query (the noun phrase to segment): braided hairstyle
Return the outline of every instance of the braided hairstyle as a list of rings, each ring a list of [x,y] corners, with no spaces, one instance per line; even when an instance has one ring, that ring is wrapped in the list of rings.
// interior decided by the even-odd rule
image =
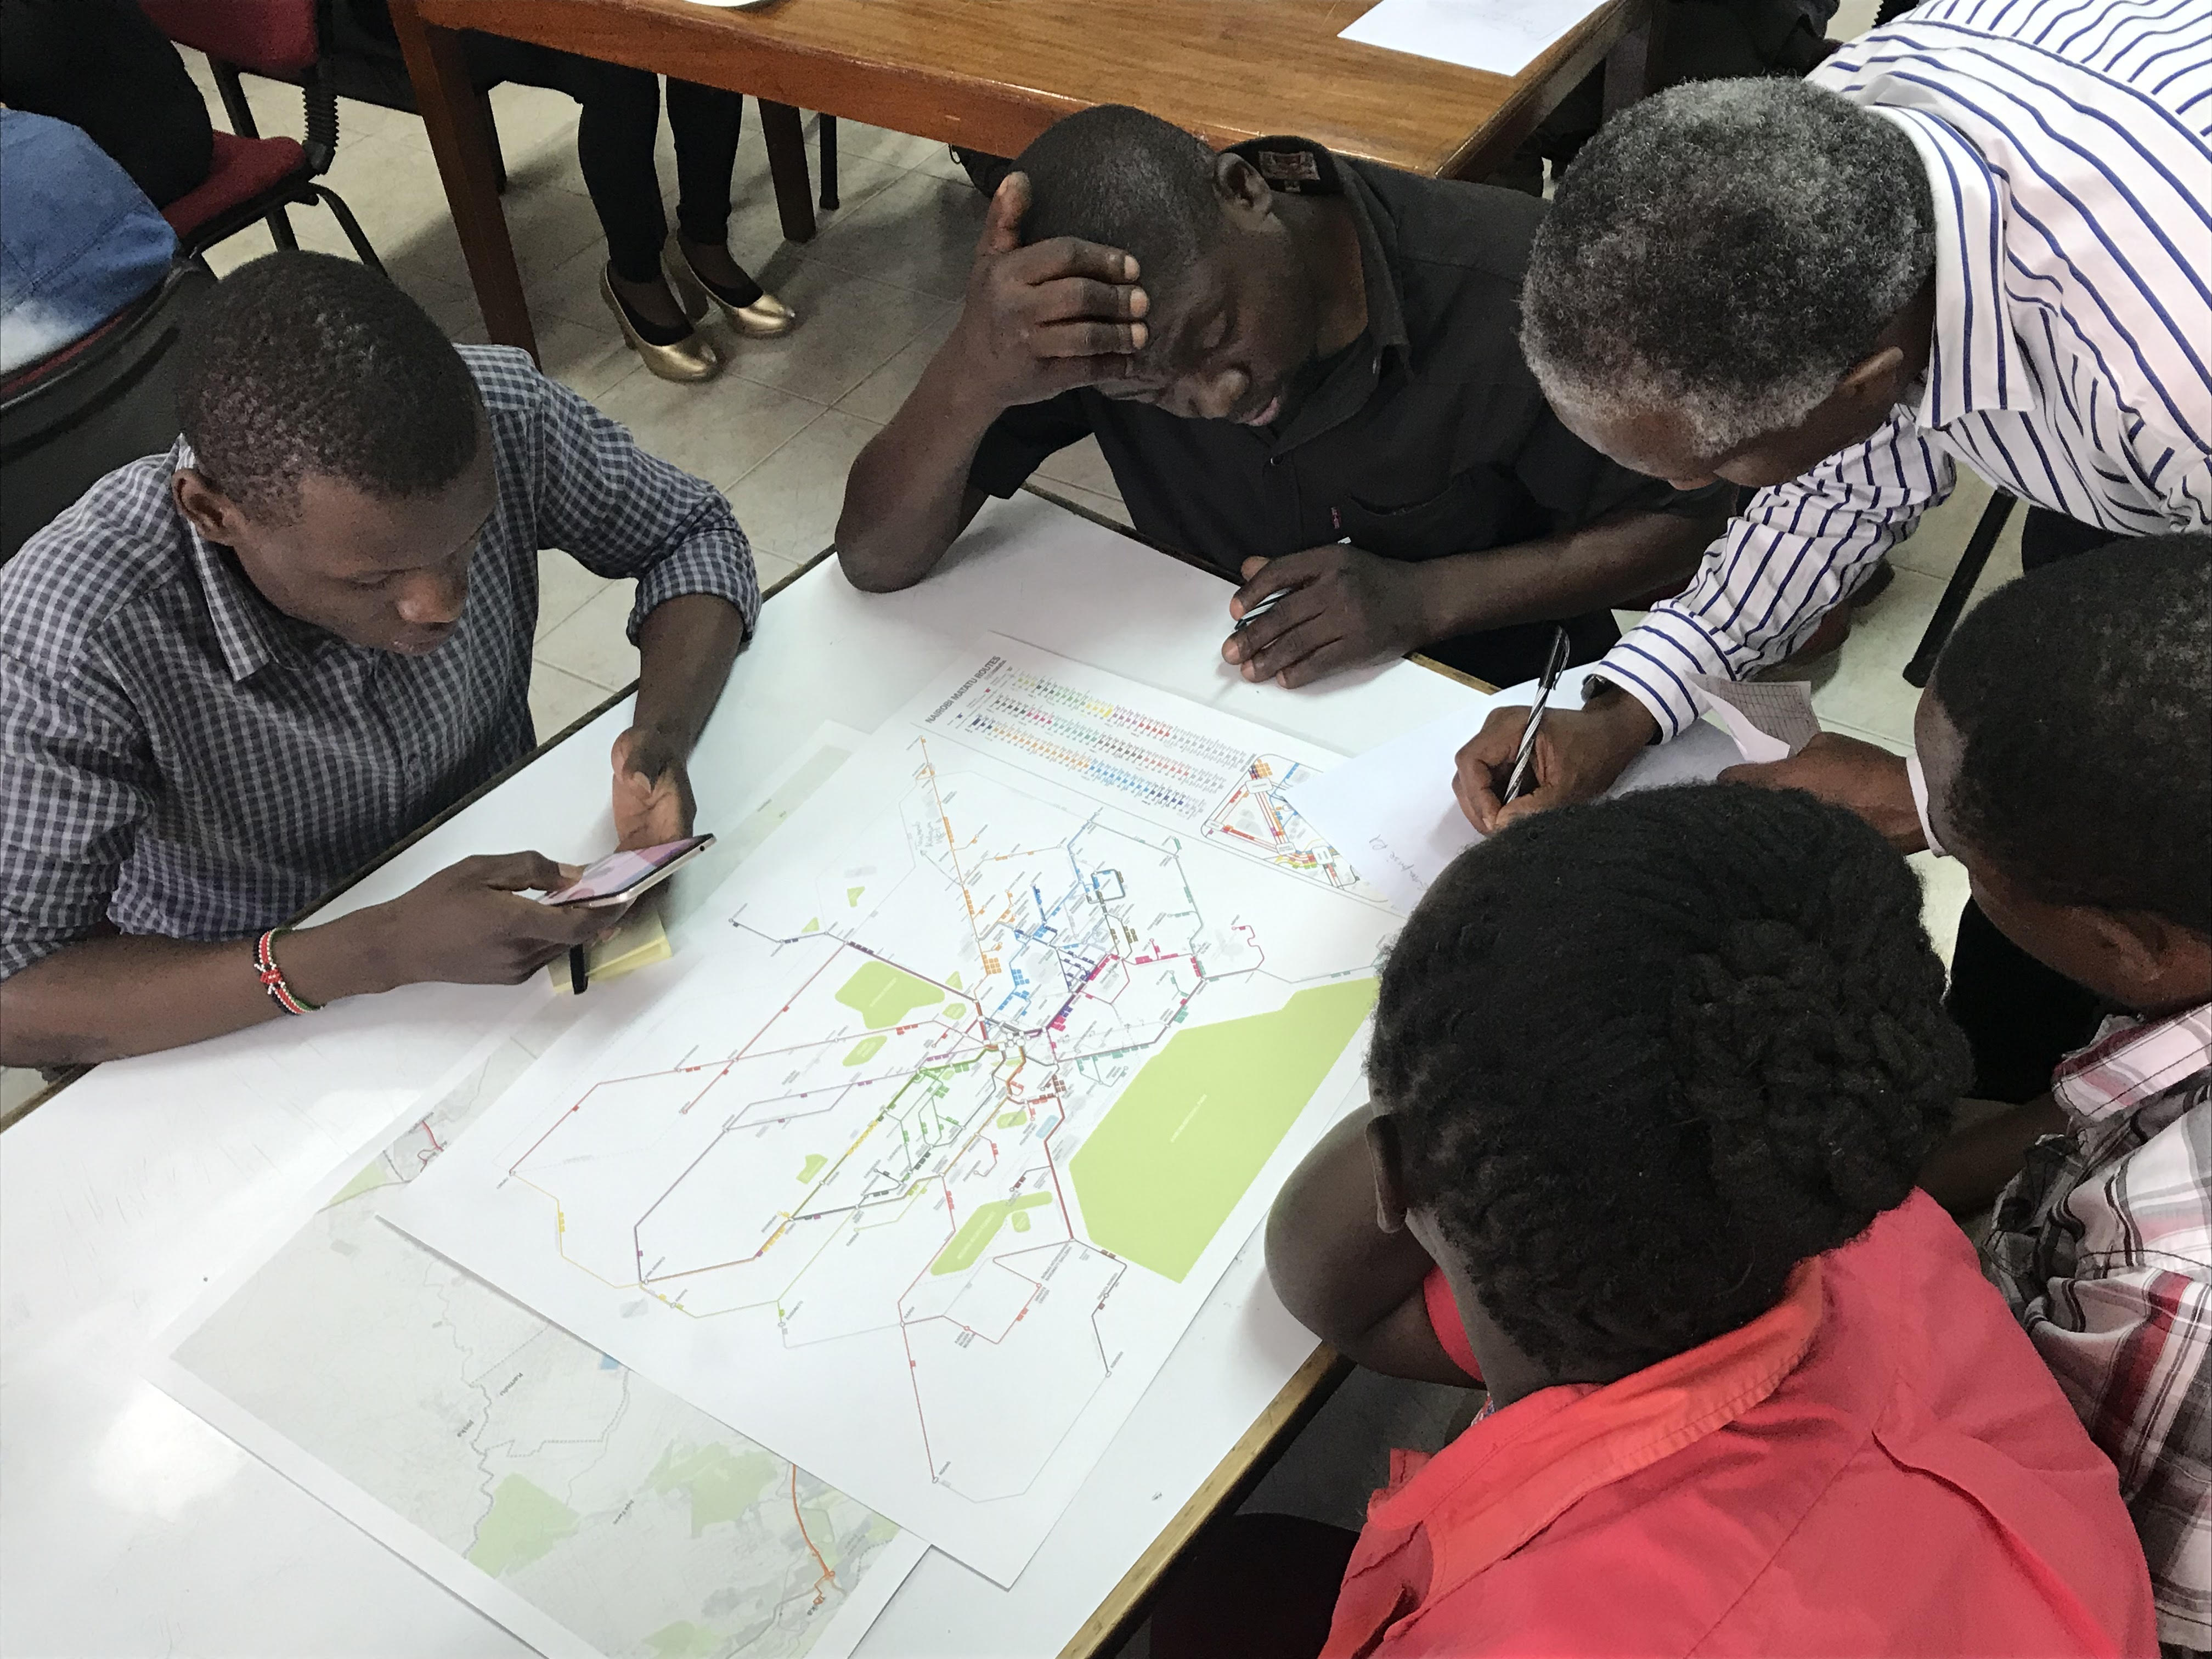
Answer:
[[[1968,1070],[1966,1044],[1942,1010],[1945,973],[1922,927],[1917,881],[1861,819],[1802,793],[1712,784],[1651,791],[1532,817],[1460,857],[1429,891],[1395,945],[1382,978],[1368,1072],[1377,1103],[1398,1120],[1407,1203],[1431,1213],[1492,1318],[1536,1362],[1592,1380],[1628,1374],[1738,1327],[1773,1306],[1797,1262],[1846,1242],[1908,1194],[1923,1158],[1945,1133]]]

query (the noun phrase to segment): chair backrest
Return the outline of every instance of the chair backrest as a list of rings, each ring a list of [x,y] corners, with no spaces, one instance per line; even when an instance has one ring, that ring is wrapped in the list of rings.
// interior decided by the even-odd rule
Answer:
[[[299,76],[313,67],[319,56],[317,0],[140,0],[142,9],[170,40],[252,73],[286,78]]]
[[[189,318],[216,283],[213,276],[199,264],[180,262],[155,289],[81,348],[57,354],[49,373],[34,367],[12,378],[0,409],[0,561],[5,560],[106,473],[131,460],[167,449],[179,432],[175,407],[177,349]]]

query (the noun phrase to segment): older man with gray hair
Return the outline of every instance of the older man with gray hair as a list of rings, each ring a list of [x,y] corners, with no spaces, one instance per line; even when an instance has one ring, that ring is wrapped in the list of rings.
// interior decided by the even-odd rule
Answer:
[[[2212,6],[2203,0],[1930,0],[1839,51],[1808,78],[1692,83],[1640,103],[1601,130],[1565,175],[1532,250],[1524,290],[1523,348],[1551,405],[1570,429],[1617,460],[1686,489],[1719,478],[1758,489],[1679,598],[1657,608],[1603,659],[1601,689],[1582,709],[1548,715],[1534,754],[1538,787],[1508,806],[1499,799],[1522,716],[1502,711],[1462,752],[1456,787],[1479,829],[1601,792],[1644,744],[1674,736],[1695,716],[1692,675],[1747,676],[1797,651],[1967,467],[2033,506],[2022,550],[2030,565],[2130,535],[2204,528],[2212,514]],[[1971,906],[1961,925],[1954,1007],[1976,1039],[1983,1091],[2018,1099],[2040,1091],[2087,1006],[2050,984],[2028,996],[2030,971]],[[1806,787],[1855,807],[1906,849],[1925,844],[1902,757],[1831,735],[1790,763],[1741,770],[1744,781]],[[1993,957],[2008,982],[1983,1030],[1971,1012]]]

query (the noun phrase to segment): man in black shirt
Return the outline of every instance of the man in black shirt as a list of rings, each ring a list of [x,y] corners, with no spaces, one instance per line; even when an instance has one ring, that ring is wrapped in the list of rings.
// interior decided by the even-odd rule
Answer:
[[[1135,110],[1103,106],[1061,121],[1029,148],[993,199],[960,323],[890,425],[855,459],[837,535],[844,571],[862,588],[894,589],[925,577],[989,495],[1007,495],[1053,452],[1095,433],[1139,533],[1237,577],[1232,621],[1272,594],[1281,599],[1224,641],[1223,655],[1248,678],[1292,686],[1417,648],[1501,684],[1536,673],[1557,620],[1568,623],[1577,661],[1595,660],[1617,638],[1607,609],[1686,576],[1733,505],[1727,486],[1685,494],[1620,467],[1571,435],[1545,404],[1516,342],[1521,271],[1544,205],[1515,192],[1419,177],[1337,156],[1302,138],[1258,139],[1217,156],[1188,134]]]

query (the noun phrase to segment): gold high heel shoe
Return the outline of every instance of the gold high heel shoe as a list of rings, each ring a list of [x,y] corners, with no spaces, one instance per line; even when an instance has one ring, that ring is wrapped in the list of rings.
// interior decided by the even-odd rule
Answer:
[[[643,338],[613,289],[608,268],[603,267],[599,283],[603,299],[615,316],[629,346],[638,353],[650,373],[662,379],[680,383],[708,380],[720,373],[724,364],[710,342],[695,331],[672,344],[658,344]]]
[[[756,337],[770,337],[788,333],[799,324],[798,313],[775,295],[763,291],[755,301],[739,307],[722,298],[697,274],[678,236],[672,232],[662,251],[662,267],[686,313],[696,322],[704,318],[710,303],[721,313],[735,331]]]

